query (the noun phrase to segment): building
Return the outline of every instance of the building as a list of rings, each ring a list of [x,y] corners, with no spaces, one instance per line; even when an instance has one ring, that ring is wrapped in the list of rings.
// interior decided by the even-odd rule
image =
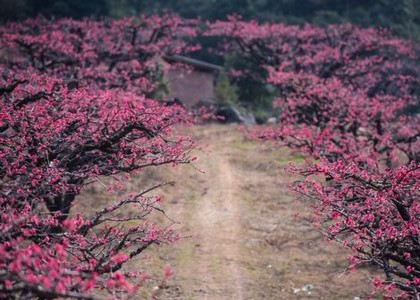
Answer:
[[[183,103],[187,109],[191,109],[197,102],[203,99],[215,99],[215,94],[214,89],[215,83],[215,79],[219,72],[223,72],[223,67],[209,63],[179,55],[165,57],[164,60],[172,65],[166,76],[168,81],[169,91],[168,99],[179,98]],[[179,67],[176,66],[178,62]]]

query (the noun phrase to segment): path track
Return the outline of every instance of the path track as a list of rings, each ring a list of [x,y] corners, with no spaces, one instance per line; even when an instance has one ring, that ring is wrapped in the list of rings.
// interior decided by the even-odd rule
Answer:
[[[163,265],[170,265],[174,272],[174,276],[151,295],[147,286],[138,299],[179,300],[198,299],[216,300],[287,299],[350,299],[367,296],[371,289],[364,274],[370,274],[368,269],[346,277],[341,274],[347,263],[345,254],[336,246],[329,244],[309,225],[295,218],[296,213],[303,215],[308,214],[308,205],[296,203],[288,188],[291,178],[284,170],[290,160],[299,160],[285,151],[261,145],[255,142],[246,140],[236,126],[203,126],[192,129],[192,135],[197,137],[199,145],[207,145],[204,150],[193,153],[198,159],[194,168],[188,165],[183,166],[151,169],[142,173],[131,184],[129,191],[136,191],[140,188],[156,182],[176,181],[175,187],[167,186],[158,192],[164,196],[163,207],[169,216],[182,223],[175,227],[185,238],[172,245],[153,248],[129,266],[135,270],[143,270],[161,275]],[[310,285],[314,289],[304,292],[303,287]],[[96,194],[97,202],[104,195]]]
[[[227,156],[223,151],[229,145],[221,145],[210,154],[204,161],[201,167],[205,169],[204,179],[211,184],[196,207],[196,229],[200,233],[198,237],[201,241],[201,253],[209,255],[212,259],[199,261],[200,267],[208,274],[214,274],[210,276],[203,275],[203,283],[210,288],[217,286],[221,287],[218,291],[214,291],[221,297],[228,297],[232,299],[242,299],[242,288],[241,268],[237,259],[241,257],[238,240],[239,242],[241,224],[240,223],[240,199],[235,198],[238,194],[234,192],[240,187],[231,164]],[[215,267],[219,272],[214,272]]]

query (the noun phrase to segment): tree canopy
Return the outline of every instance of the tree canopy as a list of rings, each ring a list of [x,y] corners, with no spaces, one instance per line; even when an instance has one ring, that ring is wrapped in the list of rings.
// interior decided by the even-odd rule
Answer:
[[[166,12],[175,12],[183,17],[208,19],[210,20],[223,19],[232,14],[240,14],[246,19],[254,19],[262,21],[284,22],[294,24],[302,24],[306,22],[322,25],[349,22],[366,27],[375,26],[390,28],[400,35],[406,37],[416,39],[420,36],[420,0],[403,0],[399,1],[385,0],[376,1],[372,0],[365,1],[357,0],[336,1],[330,0],[259,0],[255,1],[241,0],[176,0],[172,1],[158,0],[128,0],[120,1],[114,0],[74,1],[52,0],[45,1],[33,0],[1,0],[3,11],[1,15],[2,20],[21,18],[42,14],[46,16],[65,16],[74,18],[108,16],[120,17],[134,15],[141,13],[152,14]]]

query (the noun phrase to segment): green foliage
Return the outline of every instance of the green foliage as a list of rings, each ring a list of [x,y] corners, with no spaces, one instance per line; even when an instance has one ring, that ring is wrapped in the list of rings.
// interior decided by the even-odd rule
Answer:
[[[85,17],[92,17],[97,18],[101,16],[108,15],[108,5],[106,0],[73,0],[69,1],[61,0],[0,0],[0,4],[2,8],[0,11],[0,21],[3,22],[11,20],[13,21],[42,15],[48,18],[55,17],[70,17],[78,19]]]
[[[165,10],[174,11],[185,17],[199,17],[212,20],[225,18],[231,14],[240,14],[246,19],[255,19],[262,21],[282,22],[300,24],[307,22],[322,25],[351,22],[366,27],[378,26],[389,28],[399,35],[417,40],[420,40],[420,0],[343,0],[339,1],[335,0],[257,0],[253,1],[247,0],[179,0],[173,1],[155,0],[153,6],[147,1],[136,0],[144,3],[144,11],[161,12]]]
[[[335,24],[344,23],[345,19],[338,14],[338,13],[334,11],[330,11],[320,10],[315,13],[312,20],[314,24],[316,24],[320,26],[326,26],[329,24]]]
[[[351,22],[363,26],[378,26],[390,28],[396,33],[404,37],[420,40],[420,0],[340,0],[226,0],[113,0],[74,0],[70,1],[60,0],[0,0],[1,9],[0,16],[1,21],[19,19],[40,14],[47,16],[68,16],[73,18],[108,16],[117,17],[137,15],[141,13],[149,14],[173,11],[186,18],[217,19],[222,19],[231,14],[240,14],[246,19],[255,19],[262,21],[282,22],[300,24],[307,22],[322,25]]]
[[[12,15],[16,18],[24,18],[27,12],[25,7],[26,1],[24,0],[0,0],[0,8],[1,6],[0,15],[0,20],[7,20],[11,18]]]
[[[162,62],[158,60],[156,60],[150,70],[149,74],[147,75],[148,79],[149,80],[154,82],[154,87],[152,91],[149,93],[145,95],[148,97],[154,99],[162,100],[164,98],[169,95],[170,91],[169,82],[164,73]]]
[[[168,80],[163,76],[161,76],[156,82],[155,84],[156,86],[151,95],[150,94],[150,98],[159,100],[165,98],[170,93],[169,84]]]
[[[216,99],[222,104],[236,104],[238,101],[238,87],[230,82],[229,77],[224,73],[223,73],[217,78],[214,90],[215,92]]]
[[[238,77],[231,77],[230,81],[237,87],[238,103],[242,106],[252,111],[254,114],[258,122],[265,122],[266,119],[272,116],[276,115],[272,105],[277,91],[273,86],[261,83],[267,81],[262,78],[267,77],[266,70],[261,68],[259,65],[234,54],[225,55],[225,70],[247,70],[248,73]]]
[[[108,15],[114,18],[120,18],[125,16],[129,16],[136,15],[137,11],[135,10],[133,1],[127,0],[106,0],[107,5],[108,9]]]
[[[257,123],[258,124],[262,124],[266,123],[268,119],[272,116],[268,110],[260,109],[254,109],[253,112],[255,119]]]

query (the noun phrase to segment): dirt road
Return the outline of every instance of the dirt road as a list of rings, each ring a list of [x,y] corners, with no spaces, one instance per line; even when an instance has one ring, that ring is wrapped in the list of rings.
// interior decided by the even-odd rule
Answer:
[[[170,265],[176,272],[164,289],[156,293],[157,298],[164,299],[352,299],[366,295],[371,291],[367,278],[371,276],[370,270],[364,270],[360,273],[347,275],[342,272],[346,265],[346,254],[333,244],[329,244],[311,226],[294,215],[305,216],[309,211],[306,205],[296,202],[288,187],[292,179],[283,169],[291,161],[299,161],[299,157],[290,156],[287,152],[246,140],[235,126],[211,126],[195,128],[193,132],[205,149],[194,154],[199,158],[194,168],[187,166],[160,173],[161,179],[176,180],[176,186],[165,189],[166,199],[165,209],[172,217],[181,222],[179,229],[187,238],[170,247],[159,249],[161,263]]]
[[[166,187],[160,192],[164,194],[163,207],[170,217],[180,222],[175,228],[185,237],[173,245],[158,247],[149,251],[131,267],[159,273],[164,265],[169,265],[174,271],[173,277],[151,293],[143,292],[140,297],[160,299],[338,299],[355,299],[367,295],[371,290],[368,281],[372,271],[366,269],[348,276],[343,274],[347,254],[333,244],[329,244],[311,226],[295,215],[306,216],[309,211],[308,206],[295,201],[288,187],[292,179],[283,169],[291,161],[298,162],[300,157],[292,156],[285,150],[280,150],[245,139],[235,126],[213,126],[192,128],[192,135],[196,136],[203,149],[193,153],[198,159],[194,166],[187,165],[174,168],[161,168],[143,173],[132,185],[133,190],[149,182],[174,180],[177,185]]]

